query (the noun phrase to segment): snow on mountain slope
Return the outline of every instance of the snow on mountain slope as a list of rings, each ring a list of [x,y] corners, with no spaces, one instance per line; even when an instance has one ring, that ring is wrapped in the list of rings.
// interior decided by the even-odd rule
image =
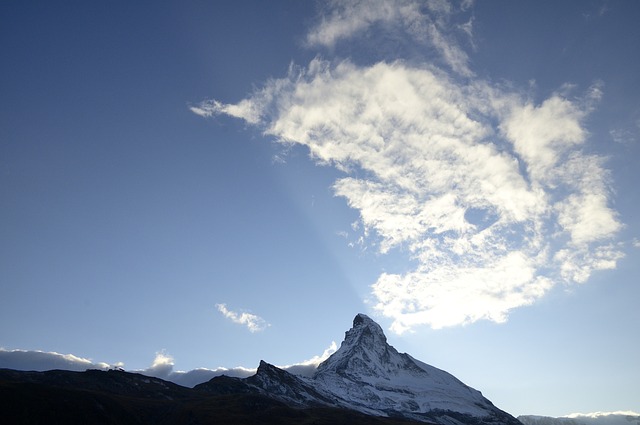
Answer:
[[[518,416],[518,419],[525,425],[640,425],[640,414],[635,412],[598,412],[587,414],[574,414],[564,417],[553,417],[529,415]]]
[[[401,353],[388,344],[385,336],[380,326],[364,314],[360,314],[355,317],[352,329],[346,332],[345,339],[338,350],[324,362],[320,364],[313,378],[317,386],[335,394],[356,409],[372,409],[385,414],[396,414],[401,412],[404,416],[415,418],[433,419],[433,413],[448,411],[479,418],[487,418],[489,423],[500,417],[499,423],[519,423],[514,418],[498,409],[478,391],[464,384],[449,373],[416,360],[407,354]]]
[[[230,383],[235,387],[243,386],[241,392],[254,391],[271,397],[294,407],[309,407],[326,406],[347,408],[371,415],[399,417],[445,425],[473,424],[478,425],[523,425],[512,416],[498,409],[478,391],[469,387],[448,373],[419,361],[389,345],[380,326],[364,314],[360,314],[355,317],[352,328],[347,332],[340,348],[326,360],[320,364],[312,377],[297,376],[262,361],[255,375],[244,379],[237,379]],[[228,391],[229,382],[214,379],[195,388],[215,392]]]
[[[291,406],[300,407],[326,406],[343,405],[342,401],[331,393],[315,387],[314,383],[307,379],[302,378],[262,361],[255,375],[245,379],[246,383],[260,389]]]

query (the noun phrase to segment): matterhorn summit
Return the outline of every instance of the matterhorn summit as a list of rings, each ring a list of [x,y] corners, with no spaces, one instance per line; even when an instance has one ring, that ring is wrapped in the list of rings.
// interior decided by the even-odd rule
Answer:
[[[59,370],[40,372],[0,369],[0,398],[8,401],[2,412],[4,423],[49,423],[51,417],[59,418],[58,423],[85,423],[89,417],[96,423],[130,424],[135,423],[198,424],[211,423],[224,424],[259,423],[298,424],[302,423],[362,425],[366,424],[393,425],[416,423],[446,425],[523,425],[517,419],[496,407],[478,391],[466,385],[449,373],[419,361],[389,345],[381,327],[365,314],[359,314],[354,318],[352,328],[347,331],[339,349],[318,366],[312,376],[300,376],[261,360],[255,375],[244,378],[217,376],[192,388],[187,388],[163,380],[121,370],[73,372]]]
[[[244,379],[218,377],[195,388],[216,393],[229,393],[229,387],[242,394],[254,392],[296,408],[323,407],[336,407],[376,416],[411,419],[411,420],[445,425],[480,424],[522,425],[517,419],[497,408],[478,391],[464,384],[451,374],[421,362],[389,345],[382,329],[375,321],[363,314],[358,314],[353,321],[353,327],[346,332],[344,340],[338,350],[320,364],[312,377],[298,376],[262,361],[255,375]]]
[[[353,327],[345,333],[345,338],[339,349],[319,366],[312,380],[316,382],[316,388],[321,388],[332,393],[344,401],[352,408],[367,413],[375,412],[380,415],[391,416],[400,416],[419,420],[446,424],[465,423],[520,424],[516,419],[497,408],[478,391],[464,384],[451,374],[421,362],[404,353],[400,353],[393,347],[389,345],[382,329],[375,321],[363,314],[358,314],[353,321]]]
[[[335,376],[345,379],[360,381],[367,381],[390,380],[402,372],[413,370],[419,374],[420,370],[407,354],[399,354],[392,346],[388,345],[386,337],[378,324],[364,314],[358,314],[353,321],[353,327],[345,333],[345,338],[338,350],[324,362],[320,364],[315,374],[314,378],[318,380],[331,379]]]

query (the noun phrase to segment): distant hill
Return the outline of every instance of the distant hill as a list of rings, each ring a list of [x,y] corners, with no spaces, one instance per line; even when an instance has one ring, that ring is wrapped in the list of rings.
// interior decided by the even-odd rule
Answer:
[[[124,425],[155,424],[164,425],[183,424],[196,425],[203,424],[238,425],[269,424],[367,425],[410,425],[416,422],[395,418],[380,418],[345,409],[325,407],[319,408],[296,409],[265,395],[231,391],[227,394],[213,394],[184,387],[159,379],[122,371],[107,371],[91,370],[84,372],[61,371],[29,372],[0,369],[0,401],[1,423],[5,425],[43,424],[52,425]]]
[[[640,414],[632,412],[614,412],[612,413],[603,413],[581,414],[577,414],[566,417],[559,417],[557,418],[544,416],[526,415],[517,417],[524,425],[640,425]]]

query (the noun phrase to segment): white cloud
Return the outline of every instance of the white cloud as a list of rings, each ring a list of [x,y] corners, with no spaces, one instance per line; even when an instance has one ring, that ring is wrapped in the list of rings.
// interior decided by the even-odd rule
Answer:
[[[516,307],[530,304],[545,293],[553,284],[548,278],[535,275],[535,268],[521,252],[515,252],[496,260],[493,264],[485,264],[480,267],[455,267],[444,265],[433,268],[427,272],[418,271],[402,275],[392,274],[383,274],[373,287],[373,292],[378,301],[378,307],[385,316],[395,318],[391,329],[397,333],[402,333],[417,325],[427,323],[436,328],[469,323],[482,319],[505,322],[508,311]]]
[[[640,416],[640,414],[633,411],[616,411],[614,412],[604,412],[582,413],[573,413],[569,415],[563,416],[569,418],[580,418],[584,417],[591,418],[596,418],[610,416]]]
[[[576,423],[582,425],[627,425],[640,423],[640,414],[633,411],[617,411],[613,412],[598,412],[582,414],[584,413],[574,413],[561,418],[563,420],[572,423]]]
[[[527,420],[522,422],[535,423],[558,423],[570,425],[628,425],[640,423],[640,414],[633,411],[616,411],[612,412],[575,413],[557,418],[541,416],[525,416]]]
[[[469,60],[451,29],[473,41],[471,1],[455,4],[445,0],[381,2],[331,1],[322,20],[308,33],[308,45],[333,47],[341,40],[381,29],[430,45],[454,72],[449,74],[432,64],[419,61],[386,61],[359,66],[348,60],[329,62],[316,57],[306,68],[291,66],[286,77],[267,81],[263,87],[234,105],[209,100],[191,110],[202,116],[225,114],[246,120],[286,146],[304,145],[316,163],[333,166],[344,173],[333,185],[334,192],[360,213],[358,244],[375,245],[382,255],[400,246],[416,267],[403,273],[385,272],[371,286],[377,309],[393,320],[392,329],[399,333],[424,324],[437,328],[470,323],[483,319],[504,322],[512,309],[533,303],[557,283],[584,283],[595,270],[614,269],[623,252],[614,239],[623,226],[611,204],[610,176],[603,157],[585,153],[590,135],[584,123],[603,95],[603,84],[597,81],[580,97],[571,97],[577,87],[567,84],[538,104],[518,91],[475,78],[469,67]]]
[[[164,349],[163,351],[157,353],[151,366],[140,372],[146,375],[151,376],[157,377],[162,379],[166,379],[173,373],[174,361],[173,357],[165,353]]]
[[[584,142],[586,134],[580,123],[584,115],[574,104],[567,100],[555,95],[545,101],[537,107],[529,103],[513,107],[510,113],[503,122],[501,127],[507,137],[513,144],[515,152],[527,165],[527,170],[532,180],[546,182],[550,172],[573,146]]]
[[[209,117],[218,114],[226,114],[233,117],[242,119],[251,124],[257,124],[259,120],[259,105],[252,104],[251,102],[243,102],[233,105],[229,105],[223,104],[217,101],[211,101],[209,102],[205,102],[197,106],[191,106],[190,110],[194,113],[202,117]]]
[[[253,375],[257,372],[257,368],[248,368],[240,366],[231,368],[219,367],[214,369],[200,368],[187,371],[174,371],[174,358],[164,352],[156,353],[157,354],[151,367],[137,372],[150,376],[152,376],[171,381],[180,385],[191,387],[204,382],[208,381],[214,377],[223,375],[232,377],[245,378]],[[320,355],[315,356],[310,359],[290,365],[282,366],[277,366],[282,369],[294,374],[304,376],[312,376],[319,364],[325,360],[338,349],[337,344],[333,341],[328,348]]]
[[[183,386],[189,387],[193,387],[198,384],[208,381],[214,377],[224,375],[233,377],[244,378],[255,374],[257,369],[246,368],[242,367],[229,368],[219,367],[215,369],[199,368],[188,371],[178,371],[174,370],[174,358],[164,351],[157,352],[151,366],[142,370],[133,371],[147,376],[151,376],[170,381]]]
[[[89,369],[99,369],[106,370],[111,368],[124,366],[122,363],[109,364],[102,362],[93,362],[92,360],[76,356],[72,354],[62,354],[55,352],[46,352],[35,350],[19,350],[21,349],[9,350],[0,347],[0,368],[7,368],[16,370],[43,371],[58,369],[76,371],[83,371]]]
[[[329,347],[323,351],[322,355],[317,355],[307,360],[291,365],[283,366],[279,366],[280,368],[285,370],[293,374],[298,375],[305,376],[309,377],[313,375],[319,365],[327,359],[334,353],[337,351],[338,347],[335,341],[332,341]]]
[[[312,46],[319,45],[333,47],[339,40],[349,38],[368,29],[376,23],[404,23],[411,27],[417,25],[422,17],[418,2],[405,0],[395,1],[383,0],[374,2],[362,0],[355,0],[351,1],[333,1],[328,11],[328,16],[322,16],[319,24],[310,30],[307,36],[307,43]]]
[[[335,181],[334,192],[360,213],[364,234],[376,234],[379,251],[385,253],[398,246],[406,247],[418,266],[405,274],[384,273],[372,287],[377,309],[394,320],[392,327],[398,333],[424,323],[436,328],[469,323],[482,319],[504,322],[510,310],[535,302],[557,282],[585,282],[593,271],[614,268],[622,252],[611,240],[622,227],[616,212],[610,206],[609,178],[602,158],[582,152],[588,136],[582,122],[593,107],[593,87],[583,101],[573,101],[556,93],[537,106],[515,93],[479,80],[460,85],[435,67],[410,67],[402,62],[382,63],[359,67],[347,61],[332,65],[317,58],[305,69],[291,68],[288,78],[270,81],[260,90],[237,104],[253,113],[248,123],[261,122],[266,133],[286,145],[304,144],[318,163],[333,165],[347,175]],[[236,110],[231,106],[218,104],[215,114]]]
[[[328,359],[331,355],[337,351],[338,347],[335,341],[332,341],[328,348],[324,350],[322,354],[314,356],[312,358],[299,363],[299,365],[312,365],[317,367],[318,365]]]
[[[378,26],[382,27],[388,32],[406,34],[410,39],[423,45],[431,46],[454,71],[467,77],[472,74],[468,66],[469,58],[455,39],[455,34],[449,31],[451,19],[460,13],[466,12],[472,3],[464,0],[458,9],[447,0],[431,0],[424,2],[413,0],[379,0],[374,2],[363,0],[333,0],[326,8],[318,24],[309,31],[306,41],[309,46],[322,46],[333,48],[338,42],[367,32]],[[471,17],[466,22],[458,25],[468,37],[471,32]]]
[[[636,138],[633,132],[627,129],[619,128],[611,129],[609,133],[613,141],[625,145],[631,145],[635,142]]]
[[[249,313],[245,312],[239,313],[229,310],[225,304],[216,304],[216,308],[228,319],[235,323],[243,325],[247,327],[250,332],[258,332],[263,330],[270,326],[264,319],[256,315]]]
[[[0,347],[0,368],[30,371],[45,371],[57,369],[81,372],[90,369],[98,369],[105,370],[124,367],[123,363],[108,364],[103,362],[94,362],[88,359],[69,354],[61,354],[54,352],[46,352],[34,350],[8,350]],[[183,386],[190,387],[206,382],[215,377],[223,375],[232,377],[245,378],[254,375],[258,369],[239,366],[231,368],[219,367],[214,369],[198,368],[187,371],[174,371],[175,359],[163,350],[156,353],[152,364],[147,369],[133,370],[133,372],[170,381]],[[319,364],[325,360],[339,348],[333,340],[330,345],[322,354],[292,365],[279,367],[295,375],[312,376]]]

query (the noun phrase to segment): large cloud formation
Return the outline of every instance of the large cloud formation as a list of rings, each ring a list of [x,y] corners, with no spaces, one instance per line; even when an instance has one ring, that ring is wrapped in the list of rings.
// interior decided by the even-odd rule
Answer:
[[[603,93],[598,83],[581,95],[572,97],[559,91],[538,104],[516,91],[475,78],[460,62],[448,61],[451,73],[430,64],[414,65],[402,60],[384,61],[362,66],[348,60],[328,61],[317,57],[306,67],[291,67],[287,77],[267,81],[263,87],[234,105],[212,100],[191,108],[201,116],[224,114],[245,120],[285,145],[305,145],[316,162],[333,166],[345,173],[333,186],[336,195],[345,198],[349,206],[359,211],[365,234],[375,236],[381,254],[400,246],[408,251],[415,269],[404,273],[383,273],[371,287],[378,311],[393,320],[392,329],[399,334],[423,323],[438,328],[475,322],[481,318],[503,323],[512,309],[533,303],[559,282],[584,283],[593,271],[614,268],[622,254],[613,239],[622,226],[610,204],[609,175],[604,166],[604,159],[584,149],[589,136],[584,121]],[[341,7],[311,32],[318,37],[328,27],[336,37],[353,33],[343,28],[355,14],[341,2]],[[424,14],[427,28],[449,11],[433,6]],[[397,19],[417,19],[414,8]],[[444,52],[459,49],[452,43]],[[442,37],[431,43],[446,43]],[[428,2],[447,6],[448,2]]]

